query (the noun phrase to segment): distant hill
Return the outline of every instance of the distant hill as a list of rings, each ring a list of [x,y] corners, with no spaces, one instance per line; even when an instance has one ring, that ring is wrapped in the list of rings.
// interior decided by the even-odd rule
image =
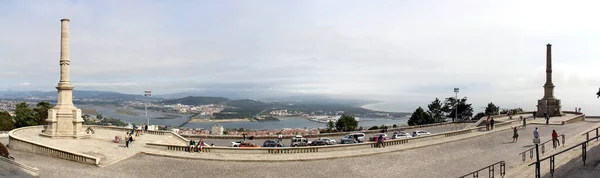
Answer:
[[[175,104],[194,105],[198,105],[217,104],[223,104],[228,103],[229,99],[221,97],[216,97],[196,96],[189,96],[187,97],[169,100],[165,100],[161,102],[164,104]]]

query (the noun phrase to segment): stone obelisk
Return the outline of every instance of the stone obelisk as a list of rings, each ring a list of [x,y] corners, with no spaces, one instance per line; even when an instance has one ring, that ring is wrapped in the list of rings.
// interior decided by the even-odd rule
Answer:
[[[58,95],[57,104],[52,108],[48,110],[47,127],[40,135],[55,138],[81,138],[86,136],[86,135],[82,126],[83,120],[81,116],[81,110],[74,106],[72,100],[72,92],[74,87],[71,85],[70,76],[70,67],[69,44],[69,19],[61,19],[61,40],[60,65],[60,80],[56,88],[58,91]]]
[[[544,87],[544,95],[542,99],[538,100],[537,111],[536,116],[543,117],[546,113],[550,117],[554,116],[558,116],[562,115],[561,104],[560,100],[554,97],[554,85],[552,82],[552,73],[551,50],[551,44],[547,44],[546,65],[546,82],[543,87]]]

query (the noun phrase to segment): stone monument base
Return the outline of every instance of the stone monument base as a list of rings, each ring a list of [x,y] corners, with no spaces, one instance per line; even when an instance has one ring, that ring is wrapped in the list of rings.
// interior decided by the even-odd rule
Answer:
[[[549,99],[542,99],[538,100],[537,111],[536,116],[539,117],[544,117],[544,114],[547,113],[549,117],[559,116],[563,116],[565,114],[563,114],[561,109],[562,105],[561,104],[561,100],[553,98]]]
[[[90,138],[91,136],[91,134],[79,135],[71,135],[73,134],[65,135],[52,135],[44,133],[40,133],[39,136],[51,138],[56,139],[83,139]]]

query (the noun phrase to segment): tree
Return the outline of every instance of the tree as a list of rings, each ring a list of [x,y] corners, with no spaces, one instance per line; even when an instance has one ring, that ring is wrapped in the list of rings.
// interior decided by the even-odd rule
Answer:
[[[433,123],[433,118],[426,112],[420,107],[418,107],[412,114],[409,120],[408,121],[408,125],[410,126],[417,125],[421,125],[431,123]]]
[[[495,115],[499,114],[499,106],[497,106],[491,102],[490,102],[485,109],[484,114],[487,115]]]
[[[380,128],[377,126],[373,126],[368,129],[369,130],[377,130]]]
[[[96,118],[100,120],[104,119],[102,118],[104,117],[100,114],[97,114],[97,117]]]
[[[37,125],[45,125],[46,123],[46,121],[45,121],[48,117],[48,110],[53,107],[48,102],[42,101],[43,102],[39,102],[33,110],[35,112],[35,116]]]
[[[20,127],[30,126],[37,125],[37,124],[34,112],[30,109],[26,103],[23,102],[16,105],[14,121],[15,121],[15,127],[19,128]]]
[[[357,129],[358,125],[358,122],[353,116],[345,115],[346,114],[342,115],[340,119],[338,119],[335,126],[336,126],[336,130],[344,132],[347,131],[354,131]]]
[[[444,122],[445,120],[444,112],[442,109],[442,104],[440,100],[436,97],[436,98],[432,103],[428,105],[428,111],[429,115],[433,118],[433,122],[435,123]]]
[[[329,131],[333,131],[331,130],[335,129],[335,123],[331,120],[330,120],[327,125],[328,132]]]
[[[448,117],[452,118],[453,123],[455,120],[455,116],[458,111],[458,115],[457,119],[460,120],[466,120],[470,119],[473,115],[473,109],[470,104],[466,104],[467,98],[467,97],[462,98],[457,100],[453,97],[449,97],[448,99],[447,97],[442,110],[447,114],[446,117]]]
[[[15,128],[13,119],[11,115],[6,111],[2,111],[1,113],[0,111],[0,131],[9,131]]]

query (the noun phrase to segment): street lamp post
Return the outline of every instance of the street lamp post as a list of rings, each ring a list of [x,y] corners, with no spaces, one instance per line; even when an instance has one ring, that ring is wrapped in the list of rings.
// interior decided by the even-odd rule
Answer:
[[[455,103],[456,101],[455,106],[455,121],[457,121],[457,117],[458,105],[458,100],[457,95],[459,91],[459,88],[454,88],[455,96]]]
[[[147,113],[147,102],[145,102],[145,116],[147,120],[147,123],[145,124],[150,125],[149,120]],[[145,90],[144,95],[146,97],[150,97],[151,95],[151,91],[149,90]]]

